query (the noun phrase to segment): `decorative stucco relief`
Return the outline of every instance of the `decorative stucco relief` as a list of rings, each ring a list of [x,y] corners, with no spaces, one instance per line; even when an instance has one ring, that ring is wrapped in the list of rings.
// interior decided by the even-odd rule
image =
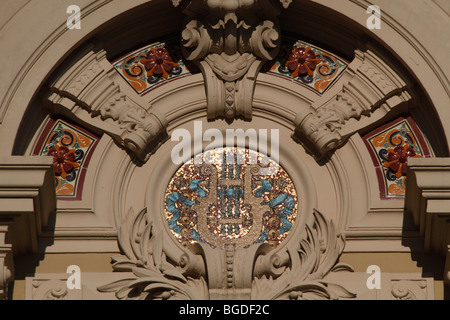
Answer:
[[[219,148],[203,154],[203,159],[210,159],[207,164],[187,163],[175,173],[166,190],[165,212],[151,211],[146,207],[137,214],[131,208],[119,228],[118,241],[123,254],[112,257],[114,270],[128,272],[123,279],[98,287],[99,292],[115,292],[118,299],[318,299],[354,298],[355,294],[338,285],[323,281],[324,277],[337,271],[352,271],[352,267],[337,262],[345,246],[345,240],[333,223],[317,210],[297,213],[298,203],[302,198],[286,172],[280,168],[272,172],[261,174],[261,167],[250,160],[259,158],[240,148],[229,148],[235,162],[225,162],[227,152]],[[237,161],[240,155],[243,163]]]
[[[126,271],[127,277],[98,287],[99,292],[115,292],[118,299],[169,299],[173,298],[194,299],[301,299],[320,298],[325,299],[354,298],[355,294],[341,286],[323,281],[324,277],[336,271],[351,271],[351,267],[337,263],[345,243],[344,238],[319,211],[309,212],[311,218],[293,239],[276,250],[268,244],[255,241],[238,247],[231,241],[222,241],[220,246],[214,246],[215,241],[202,241],[187,244],[186,249],[168,237],[174,236],[166,229],[155,226],[155,216],[163,213],[144,210],[136,215],[131,210],[119,230],[119,244],[124,254],[113,257],[115,271]],[[207,9],[198,1],[190,1],[185,10],[187,21],[181,35],[182,49],[185,59],[194,62],[203,72],[207,95],[207,114],[209,119],[224,118],[231,120],[240,117],[251,120],[253,94],[256,77],[263,65],[277,56],[281,40],[276,18],[279,13],[273,0],[233,4],[209,1]],[[87,53],[52,84],[48,107],[53,111],[79,121],[97,132],[109,134],[119,144],[141,159],[147,160],[149,149],[165,131],[167,126],[165,115],[144,105],[138,95],[149,89],[148,82],[152,77],[165,81],[170,78],[178,64],[164,47],[148,47],[145,52],[137,53],[123,64],[112,65],[108,62],[104,51]],[[351,135],[379,119],[401,103],[410,100],[406,84],[373,53],[357,51],[355,60],[348,66],[340,65],[332,80],[344,75],[341,89],[326,92],[306,110],[299,110],[295,119],[295,138],[319,158],[341,146]],[[319,54],[308,46],[298,46],[293,48],[284,65],[293,78],[303,75],[314,78],[322,61]],[[138,92],[135,97],[122,87],[123,80],[116,71],[122,72],[122,77],[134,67],[145,75],[146,85],[132,87]],[[249,188],[247,196],[260,215],[272,209],[270,205],[260,203]],[[206,215],[207,200],[200,196],[191,209]],[[217,196],[210,191],[211,198]],[[212,168],[204,167],[205,172]]]
[[[343,236],[336,233],[333,223],[328,221],[318,211],[314,212],[314,223],[306,228],[302,239],[296,246],[273,253],[269,244],[254,244],[248,247],[236,249],[232,244],[222,249],[203,242],[195,243],[183,250],[174,250],[171,245],[170,235],[161,230],[155,229],[153,224],[154,216],[145,209],[136,215],[131,209],[119,232],[119,244],[124,254],[112,257],[114,271],[131,272],[135,275],[131,278],[128,273],[124,278],[98,287],[99,292],[115,292],[117,299],[236,299],[326,299],[353,298],[357,296],[343,287],[322,280],[327,274],[343,270],[352,271],[351,267],[337,262],[344,246]]]
[[[47,106],[53,113],[65,115],[94,129],[99,132],[109,134],[117,143],[130,151],[139,158],[145,160],[148,156],[149,148],[152,148],[155,139],[165,134],[167,123],[164,115],[156,110],[148,111],[148,107],[141,103],[137,102],[139,97],[131,97],[124,92],[121,87],[121,80],[113,67],[106,58],[106,52],[101,50],[98,52],[90,51],[84,54],[72,67],[67,69],[60,77],[50,85],[51,93],[48,98]]]
[[[195,63],[203,73],[206,88],[207,100],[208,118],[213,119],[221,117],[231,120],[238,117],[251,120],[253,95],[256,78],[259,71],[266,62],[275,58],[278,52],[281,40],[277,18],[282,8],[277,1],[269,0],[229,1],[205,1],[194,0],[188,2],[183,11],[187,17],[181,36],[182,50],[185,58]],[[175,1],[173,5],[178,5],[180,1]],[[283,3],[286,7],[289,3]]]
[[[377,121],[402,103],[411,100],[407,84],[385,63],[371,51],[364,52],[357,50],[355,54],[355,58],[345,71],[349,80],[342,84],[342,89],[336,93],[329,92],[313,103],[309,109],[299,111],[294,121],[296,127],[293,137],[307,148],[316,158],[320,159],[330,152],[343,145],[351,135]]]

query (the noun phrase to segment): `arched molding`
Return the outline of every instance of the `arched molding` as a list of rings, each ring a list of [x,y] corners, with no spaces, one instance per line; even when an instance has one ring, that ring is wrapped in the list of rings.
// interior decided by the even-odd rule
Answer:
[[[14,50],[14,46],[3,48],[5,54],[16,56],[16,61],[23,60],[16,65],[23,65],[22,71],[13,71],[4,79],[16,79],[12,85],[8,84],[4,89],[9,88],[5,95],[1,105],[3,123],[2,128],[6,132],[16,132],[22,117],[33,96],[42,83],[42,75],[49,75],[55,68],[55,62],[61,61],[83,41],[92,36],[99,27],[114,18],[146,2],[123,3],[106,1],[98,1],[82,7],[83,27],[80,31],[70,31],[65,28],[65,15],[61,15],[60,26],[45,25],[45,28],[39,28],[38,32],[42,32],[41,37],[34,35],[35,42],[41,38],[48,38],[48,43],[34,49],[34,53],[28,52],[18,56],[7,50]],[[445,101],[448,97],[444,72],[439,70],[439,66],[446,65],[437,57],[432,57],[430,53],[439,51],[432,48],[446,42],[431,42],[430,36],[426,41],[424,35],[431,34],[421,30],[413,30],[419,34],[415,36],[399,27],[400,22],[395,20],[396,14],[403,12],[403,8],[399,6],[392,8],[392,13],[383,15],[384,29],[372,31],[365,29],[366,18],[365,7],[371,3],[359,1],[341,4],[333,1],[322,2],[318,5],[312,6],[319,12],[327,7],[345,17],[346,24],[350,20],[368,35],[380,40],[396,57],[401,59],[403,64],[426,91],[429,98],[440,116],[444,128],[448,127],[445,122],[450,117],[446,116],[447,109],[432,101]],[[39,4],[30,3],[23,7],[10,21],[5,27],[4,32],[12,28],[28,14],[34,12],[35,19],[39,19],[40,25],[47,20],[39,18],[39,8],[33,8]],[[305,2],[301,1],[292,5],[284,13],[287,17],[291,14],[295,16],[300,8],[312,10]],[[64,12],[61,2],[48,5],[55,12]],[[12,150],[13,146],[10,138],[1,141],[6,150]],[[440,14],[439,8],[428,7],[429,14]],[[427,50],[420,46],[417,39],[428,44]],[[156,6],[161,6],[168,11],[162,1],[154,1]],[[14,112],[6,112],[10,107],[14,107]],[[296,30],[287,24],[285,29]],[[391,8],[388,4],[382,8]],[[282,21],[290,21],[288,18]]]
[[[365,46],[359,41],[375,44],[374,49],[377,54],[385,51],[386,57],[385,62],[405,78],[411,78],[425,94],[414,110],[432,132],[435,126],[430,113],[435,112],[441,123],[441,130],[448,136],[448,109],[443,102],[449,100],[449,73],[442,48],[443,44],[448,42],[445,34],[441,33],[436,37],[428,36],[441,28],[443,21],[449,22],[448,16],[435,2],[426,2],[420,3],[412,10],[408,1],[399,1],[394,4],[389,1],[378,1],[356,0],[339,2],[330,0],[324,1],[316,0],[309,5],[304,1],[294,2],[290,7],[289,11],[284,12],[282,28],[286,30],[297,30],[306,37],[316,39],[321,43],[326,44],[347,55],[351,55],[355,46]],[[370,5],[378,5],[381,9],[381,29],[368,30],[366,25],[369,15],[365,12]],[[323,10],[329,22],[322,20],[317,24],[314,13],[318,10]],[[448,154],[448,138],[443,149],[443,157]],[[302,25],[297,24],[298,19],[288,18],[303,16]],[[418,22],[410,24],[412,20]],[[437,25],[429,21],[436,21]],[[342,14],[345,18],[341,21]]]
[[[79,4],[83,21],[83,27],[79,30],[71,30],[67,28],[66,23],[68,16],[66,12],[67,7],[60,1],[47,2],[44,8],[39,2],[30,2],[18,11],[1,31],[5,36],[4,41],[12,44],[4,48],[1,54],[7,57],[15,56],[17,62],[16,67],[3,77],[7,83],[2,88],[1,96],[3,97],[0,107],[0,115],[1,130],[5,132],[17,131],[23,115],[40,88],[59,64],[79,47],[98,32],[107,22],[131,10],[138,9],[142,5],[149,2],[144,0],[129,2],[99,0],[94,2],[88,1]],[[27,42],[27,49],[19,53],[15,51],[17,47],[13,45],[18,37]],[[12,141],[3,134],[1,142],[10,155],[14,147]],[[33,35],[21,26],[23,21],[28,21],[29,25],[38,25],[41,27],[35,29]],[[46,19],[49,14],[60,18],[56,19]],[[153,1],[159,5],[165,1]],[[18,32],[24,33],[18,36]]]
[[[354,59],[341,78],[323,95],[318,95],[288,81],[257,72],[260,66],[250,65],[251,111],[233,112],[229,119],[241,116],[250,121],[233,120],[233,127],[275,127],[280,129],[283,143],[281,163],[292,176],[304,199],[301,221],[279,249],[271,250],[264,245],[252,247],[245,275],[235,293],[219,291],[225,280],[219,272],[225,259],[207,271],[212,262],[204,263],[204,258],[228,252],[210,252],[208,246],[198,245],[189,253],[174,241],[160,236],[168,229],[163,220],[152,220],[154,212],[162,212],[164,188],[152,189],[157,184],[165,184],[177,168],[168,158],[174,143],[169,137],[173,131],[200,119],[206,127],[227,128],[230,124],[220,119],[227,113],[211,107],[210,90],[205,90],[205,77],[212,76],[211,70],[188,76],[157,88],[144,96],[137,95],[111,66],[108,50],[114,44],[103,45],[101,40],[110,37],[111,21],[132,20],[131,13],[141,8],[165,8],[166,12],[178,12],[164,1],[133,2],[97,1],[82,6],[83,30],[69,35],[64,19],[47,24],[36,38],[36,47],[18,55],[16,62],[23,62],[23,67],[7,73],[8,84],[0,108],[0,139],[4,155],[14,152],[14,144],[26,145],[20,136],[21,121],[32,115],[41,104],[52,114],[64,116],[102,136],[87,177],[88,186],[83,192],[83,200],[75,204],[59,201],[56,210],[58,214],[53,236],[44,235],[41,249],[50,252],[120,251],[118,246],[126,253],[114,260],[116,271],[136,271],[145,256],[152,272],[156,270],[160,279],[179,278],[202,291],[207,283],[202,276],[208,273],[214,290],[208,292],[214,298],[268,298],[267,292],[278,298],[298,298],[312,286],[303,282],[310,276],[320,279],[344,266],[333,268],[344,248],[346,235],[350,251],[408,250],[398,245],[404,234],[402,201],[382,202],[376,196],[373,174],[367,165],[370,161],[360,137],[362,133],[405,110],[425,114],[424,125],[440,120],[445,134],[450,128],[448,109],[442,102],[448,100],[449,86],[441,57],[431,55],[437,43],[429,41],[429,48],[424,48],[423,31],[407,32],[394,17],[402,20],[400,7],[394,7],[383,15],[384,29],[372,31],[365,30],[367,1],[299,1],[284,12],[285,28],[298,25],[293,17],[305,6],[309,10],[317,9],[317,15],[334,12],[344,31],[350,26],[357,26],[355,41],[346,37],[343,51]],[[0,33],[19,24],[27,16],[31,16],[35,3],[23,7]],[[333,289],[314,282],[315,294],[331,298],[337,297]],[[129,30],[120,34],[119,40],[132,46],[138,45],[138,37],[125,40]],[[317,268],[303,270],[300,261],[309,258]],[[233,260],[237,262],[247,251],[233,251]],[[27,148],[17,148],[28,155],[41,127]],[[332,41],[329,36],[323,41],[336,48],[339,37]],[[103,291],[124,291],[114,286],[102,286]],[[0,53],[10,57],[14,50],[6,47]],[[448,139],[442,139],[442,155],[448,147]],[[150,243],[141,242],[136,252],[137,237],[142,237]],[[315,261],[307,254],[313,251],[320,252]],[[339,288],[344,297],[353,297],[351,292]],[[132,29],[143,33],[142,27],[135,25]],[[52,9],[65,11],[60,3]],[[435,109],[438,119],[429,111],[430,106]],[[143,280],[138,269],[135,281]],[[308,36],[321,36],[322,29]],[[386,250],[386,243],[397,245]],[[154,24],[165,19],[155,17]],[[368,245],[366,239],[375,240]]]
[[[137,183],[133,180],[136,172],[141,172],[139,179],[150,177],[141,170],[163,172],[147,162],[155,163],[161,154],[170,155],[169,141],[173,130],[205,117],[207,101],[203,87],[203,82],[199,74],[186,76],[157,87],[144,96],[138,96],[118,74],[107,59],[105,51],[89,47],[68,64],[69,68],[53,78],[49,91],[42,93],[42,97],[47,100],[45,104],[50,113],[63,115],[102,135],[104,156],[97,157],[96,169],[87,177],[93,184],[92,189],[88,187],[82,211],[67,203],[59,207],[60,212],[68,212],[60,218],[61,226],[68,225],[71,219],[78,221],[59,235],[67,237],[71,235],[97,236],[106,235],[113,240],[132,198],[137,204],[143,201],[128,191],[129,186],[144,185],[142,180]],[[371,51],[364,52],[356,51],[354,60],[330,90],[321,96],[287,80],[264,74],[256,81],[254,121],[234,121],[233,126],[248,128],[263,126],[275,127],[283,132],[283,143],[294,149],[302,150],[302,159],[308,159],[313,176],[318,176],[317,193],[325,198],[318,203],[328,203],[324,208],[316,208],[325,214],[329,212],[337,224],[338,230],[355,235],[354,239],[359,240],[358,234],[364,235],[362,229],[367,228],[372,236],[386,237],[383,225],[389,224],[390,214],[380,218],[380,229],[369,227],[375,214],[368,215],[371,211],[371,202],[378,200],[369,192],[370,174],[353,174],[358,170],[362,173],[368,159],[367,155],[361,156],[357,144],[346,144],[348,139],[357,139],[354,134],[398,113],[397,109],[405,110],[404,106],[410,97],[407,85]],[[75,231],[92,223],[99,227],[103,224],[104,231],[87,232]],[[207,126],[226,128],[231,126],[221,120],[209,121]],[[326,144],[313,137],[318,131],[331,138]],[[401,227],[396,225],[395,237],[401,238]],[[335,202],[324,200],[332,193]],[[146,124],[151,124],[157,129],[147,130]],[[357,201],[350,196],[359,193]],[[392,210],[389,206],[383,205],[383,210]],[[72,214],[74,210],[78,212],[79,219]],[[103,203],[103,195],[107,195],[108,200]],[[162,159],[166,167],[169,159]],[[90,218],[80,218],[87,213]],[[394,211],[398,214],[397,202]],[[102,223],[93,223],[97,218]],[[356,218],[363,219],[354,224]]]

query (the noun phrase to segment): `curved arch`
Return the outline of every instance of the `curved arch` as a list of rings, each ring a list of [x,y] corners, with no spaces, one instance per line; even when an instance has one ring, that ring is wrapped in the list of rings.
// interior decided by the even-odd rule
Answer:
[[[340,6],[334,2],[315,4],[308,4],[300,0],[284,12],[282,28],[286,32],[294,30],[301,35],[306,33],[306,39],[316,36],[320,39],[325,36],[326,40],[320,41],[338,49],[337,40],[346,44],[345,55],[352,55],[358,41],[365,39],[376,39],[386,46],[395,57],[401,60],[403,64],[415,79],[425,90],[432,103],[434,93],[437,101],[442,101],[444,92],[446,92],[445,77],[438,71],[439,65],[428,53],[426,63],[430,68],[423,70],[418,67],[418,57],[412,58],[412,52],[420,56],[427,52],[440,52],[436,50],[426,50],[422,52],[417,44],[417,40],[407,32],[401,32],[399,25],[391,16],[396,13],[383,15],[384,29],[371,31],[364,28],[367,14],[362,11],[363,4],[358,2]],[[15,112],[10,113],[10,118],[6,123],[5,131],[17,131],[22,114],[25,114],[25,106],[29,106],[32,98],[42,84],[42,74],[50,75],[56,65],[71,53],[82,43],[89,39],[101,42],[104,38],[105,47],[114,47],[113,43],[106,41],[112,32],[116,32],[116,37],[120,40],[115,44],[122,44],[133,47],[137,42],[150,37],[145,31],[145,25],[140,27],[135,26],[128,31],[121,31],[122,36],[117,37],[118,30],[112,27],[115,21],[125,21],[124,27],[129,24],[126,17],[131,17],[138,12],[144,12],[145,8],[154,6],[162,12],[178,15],[178,11],[162,1],[157,1],[118,5],[108,2],[99,1],[83,8],[83,28],[75,33],[64,28],[63,23],[48,34],[42,28],[42,35],[49,39],[49,44],[43,45],[24,59],[23,68],[14,76],[15,80],[6,93],[0,108],[4,118],[10,105],[15,107]],[[339,17],[345,17],[341,27],[336,30],[344,30],[339,36],[326,35],[323,30],[332,30],[333,19],[329,19],[319,30],[313,32],[311,28],[316,23],[310,21],[308,17],[313,9],[316,15],[332,13],[337,21],[343,20]],[[304,16],[303,28],[297,28],[290,16]],[[439,118],[443,121],[449,117],[445,116],[446,109],[435,105],[437,112],[443,112],[443,116]],[[161,22],[156,16],[153,20],[150,15],[145,21],[150,21],[153,26]],[[417,107],[418,113],[426,119],[429,112],[424,112],[423,108]],[[393,33],[406,40],[395,42],[391,40]],[[14,148],[9,139],[3,142],[10,151]],[[176,31],[176,24],[171,24],[165,33]],[[342,34],[357,34],[354,39],[345,38]],[[435,147],[443,150],[441,154],[446,154],[447,145]],[[350,27],[357,25],[357,31],[350,32]],[[111,50],[111,56],[117,56],[119,52]],[[137,34],[134,38],[127,37],[130,33]],[[21,92],[20,97],[13,92]],[[436,126],[427,125],[432,130]],[[62,9],[56,5],[54,10]],[[51,48],[58,48],[54,52]],[[61,46],[67,49],[60,50]],[[406,60],[402,57],[411,57]],[[426,103],[425,100],[417,103]],[[14,24],[13,18],[10,23]],[[434,78],[436,82],[430,80]],[[19,99],[16,103],[14,99]]]
[[[388,66],[382,53],[370,50],[362,51],[358,49],[356,40],[347,39],[347,55],[352,50],[353,59],[332,86],[325,92],[319,94],[303,87],[288,78],[280,78],[273,74],[261,72],[256,80],[252,112],[259,119],[266,119],[286,130],[315,157],[319,166],[326,164],[336,187],[336,200],[340,208],[336,216],[340,230],[348,230],[351,218],[357,213],[348,205],[350,196],[344,194],[349,185],[349,168],[342,164],[341,155],[346,159],[349,148],[341,148],[355,132],[362,132],[396,115],[395,108],[405,110],[404,105],[408,105],[414,88],[407,82],[411,79],[392,66],[391,60]],[[186,123],[207,115],[207,99],[201,74],[194,74],[174,80],[153,89],[144,95],[138,95],[114,69],[110,61],[119,55],[117,48],[109,52],[98,45],[83,46],[63,62],[55,70],[47,83],[52,90],[41,92],[41,98],[51,100],[47,110],[65,115],[95,132],[106,133],[121,147],[130,152],[130,162],[142,166],[155,151],[153,141],[159,143],[170,137],[166,133]],[[297,14],[303,6],[308,10],[317,10],[317,14],[324,14],[328,9],[323,5],[317,6],[300,2],[284,13],[288,21],[295,21],[289,16]],[[115,212],[115,223],[119,226],[126,201],[117,189],[112,194],[121,198],[120,210]],[[95,37],[100,40],[112,36],[107,26],[111,22],[107,22]],[[137,11],[128,8],[115,19],[125,19]],[[122,40],[135,49],[137,39]],[[363,197],[367,203],[374,201],[367,190]],[[330,41],[328,47],[336,46],[336,40]],[[135,26],[138,34],[142,34],[142,27]],[[128,184],[132,174],[121,183]],[[118,35],[128,35],[127,30]],[[105,48],[114,46],[110,42]],[[346,24],[351,19],[347,15]],[[351,106],[350,111],[346,111],[347,106]],[[336,113],[340,119],[335,119]],[[340,147],[342,151],[336,152]]]
[[[204,71],[175,79],[142,94],[133,90],[111,63],[127,53],[174,34],[178,37],[185,26],[183,12],[166,0],[113,1],[109,0],[85,1],[82,6],[82,29],[67,30],[65,7],[59,0],[48,0],[56,19],[44,19],[49,13],[30,0],[1,27],[0,34],[11,45],[0,47],[0,55],[6,61],[15,61],[5,69],[0,88],[0,131],[1,155],[30,155],[51,114],[65,117],[101,137],[86,175],[87,187],[78,203],[58,199],[57,238],[63,241],[51,250],[64,252],[72,238],[96,244],[88,249],[79,247],[68,250],[119,251],[115,241],[128,235],[132,246],[143,230],[150,242],[142,245],[140,254],[162,254],[152,260],[164,279],[172,271],[171,278],[205,275],[206,270],[201,257],[210,253],[207,248],[194,248],[189,257],[172,238],[161,247],[173,242],[175,249],[162,249],[151,241],[163,241],[156,231],[152,234],[149,217],[153,211],[161,211],[163,187],[152,192],[153,184],[168,182],[177,167],[168,160],[173,141],[169,141],[172,130],[189,126],[195,120],[202,120],[206,127],[231,128],[272,127],[280,130],[283,141],[281,164],[293,177],[294,183],[305,197],[302,212],[308,219],[295,227],[278,251],[264,247],[253,247],[248,262],[244,251],[236,252],[236,271],[247,262],[245,279],[237,277],[243,296],[249,297],[251,288],[263,296],[270,277],[282,281],[293,274],[313,274],[321,278],[329,273],[343,250],[358,251],[368,238],[379,240],[370,250],[380,250],[392,244],[391,250],[405,250],[400,243],[404,229],[404,199],[385,200],[379,198],[376,173],[363,136],[403,113],[413,114],[433,146],[435,156],[448,156],[450,120],[447,104],[450,94],[445,51],[441,48],[445,35],[427,37],[434,26],[420,28],[408,22],[403,6],[407,0],[392,4],[387,0],[378,2],[382,10],[382,29],[376,30],[366,29],[367,7],[373,2],[364,0],[301,0],[292,2],[280,15],[280,30],[272,14],[251,29],[249,44],[251,55],[245,63],[242,83],[220,71],[223,61],[212,58],[222,49],[207,47],[212,56],[191,58]],[[284,77],[260,69],[271,59],[283,65],[262,43],[273,45],[278,32],[301,40],[319,50],[340,56],[346,67],[326,90],[312,90],[288,73]],[[448,21],[434,1],[419,4],[418,9],[442,21]],[[25,37],[19,36],[29,31],[22,27],[24,19],[42,26]],[[301,261],[314,251],[318,260],[310,260],[314,268],[304,271]],[[223,103],[242,103],[230,114],[223,110]],[[332,298],[333,293],[315,283],[315,292]],[[279,297],[298,297],[295,287],[281,292]],[[227,281],[216,269],[218,289]],[[128,223],[141,225],[127,234]],[[217,93],[210,89],[215,86],[230,92]],[[233,264],[223,260],[221,267],[233,268]],[[252,271],[257,276],[256,285],[252,282]],[[187,22],[194,21],[194,15],[188,14]],[[136,216],[130,209],[143,210]]]

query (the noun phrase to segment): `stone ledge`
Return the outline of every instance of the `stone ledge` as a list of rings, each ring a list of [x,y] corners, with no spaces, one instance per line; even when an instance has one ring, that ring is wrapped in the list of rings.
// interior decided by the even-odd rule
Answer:
[[[432,251],[446,256],[446,260],[444,272],[444,281],[450,284],[450,180],[450,158],[411,158],[408,163],[407,185],[406,190],[405,205],[406,211],[412,214],[415,224],[419,227],[421,235],[424,237],[424,247],[426,251]]]

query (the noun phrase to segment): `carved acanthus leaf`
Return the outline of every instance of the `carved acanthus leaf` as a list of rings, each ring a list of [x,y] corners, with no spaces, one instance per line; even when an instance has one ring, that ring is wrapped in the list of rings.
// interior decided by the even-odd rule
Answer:
[[[288,259],[281,263],[278,259],[274,260],[270,257],[262,257],[253,282],[252,295],[252,299],[328,299],[353,298],[357,295],[350,292],[340,285],[328,283],[322,280],[327,274],[336,270],[353,271],[350,266],[344,264],[336,263],[344,247],[345,241],[342,235],[337,234],[333,223],[327,221],[317,210],[314,213],[315,220],[312,226],[306,226],[305,235],[301,240],[296,247],[290,247],[286,248]],[[282,270],[278,273],[274,273],[272,264],[275,260],[279,264],[275,267]],[[282,256],[279,252],[277,256]],[[265,267],[263,260],[267,264]]]
[[[334,223],[327,221],[318,211],[314,212],[314,224],[306,227],[303,238],[294,246],[287,246],[283,252],[274,253],[267,244],[256,244],[247,248],[214,248],[204,242],[193,247],[193,251],[187,250],[174,254],[166,244],[170,243],[163,232],[154,229],[151,214],[150,216],[145,209],[135,216],[132,209],[119,229],[118,239],[122,254],[112,258],[114,271],[128,272],[123,279],[98,287],[99,292],[115,292],[117,299],[210,299],[211,289],[215,297],[233,297],[232,292],[245,292],[248,281],[248,299],[327,299],[352,298],[356,296],[341,286],[324,281],[324,276],[336,271],[353,271],[348,265],[336,263],[344,247],[344,238],[335,231]],[[217,294],[227,290],[224,274],[222,258],[226,259],[228,273],[232,272],[235,281],[228,282],[231,291],[226,295]],[[247,263],[256,260],[255,266]],[[245,271],[247,266],[255,269]],[[131,271],[133,276],[128,276]]]
[[[153,230],[152,218],[145,209],[135,216],[132,209],[120,228],[118,238],[123,255],[113,257],[113,267],[115,271],[125,271],[132,272],[136,277],[126,278],[98,287],[99,292],[115,292],[118,299],[208,299],[209,295],[204,275],[199,272],[192,272],[198,266],[190,266],[194,263],[190,258],[190,254],[181,255],[176,262],[167,257],[164,246],[164,233]]]

